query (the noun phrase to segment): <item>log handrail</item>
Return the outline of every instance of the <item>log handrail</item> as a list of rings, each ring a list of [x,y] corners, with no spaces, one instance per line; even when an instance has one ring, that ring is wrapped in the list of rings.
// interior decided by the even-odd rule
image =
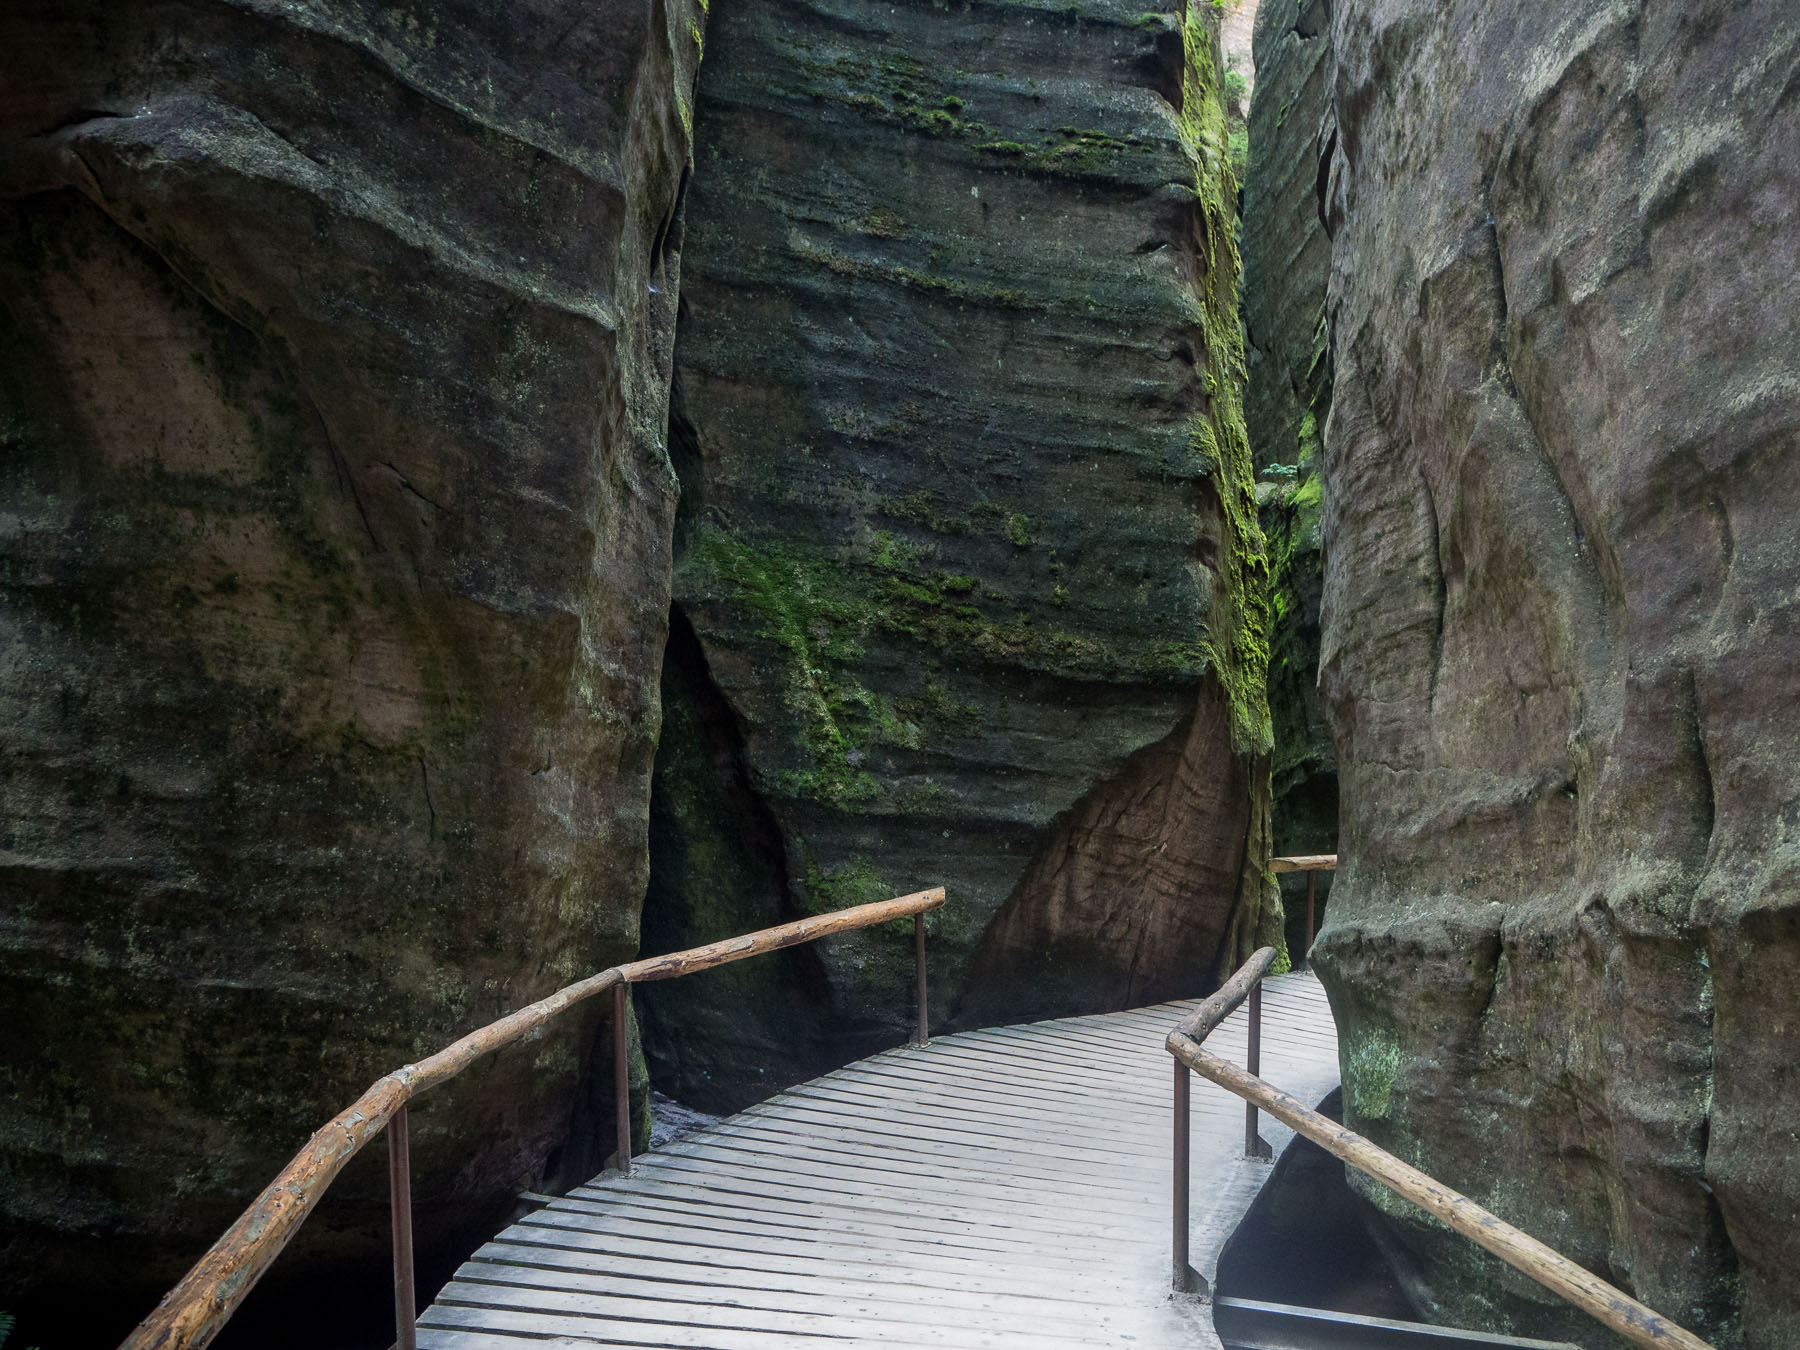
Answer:
[[[1259,990],[1261,978],[1275,958],[1274,948],[1262,948],[1192,1016],[1167,1034],[1165,1046],[1176,1061],[1178,1121],[1186,1098],[1185,1066],[1243,1099],[1253,1111],[1259,1107],[1332,1154],[1423,1209],[1636,1345],[1652,1350],[1714,1350],[1707,1343],[1479,1205],[1258,1077],[1216,1056],[1202,1046],[1205,1036],[1248,996]],[[1185,1234],[1177,1232],[1177,1286],[1185,1287]],[[1176,1213],[1183,1217],[1182,1176],[1177,1168]]]
[[[1271,858],[1269,865],[1270,871],[1275,873],[1329,871],[1336,871],[1338,855],[1334,854],[1283,856]]]
[[[1307,909],[1305,945],[1300,960],[1308,962],[1316,931],[1316,899],[1317,873],[1321,871],[1336,872],[1339,855],[1333,854],[1285,856],[1270,858],[1269,871],[1276,874],[1303,872],[1307,874]]]
[[[317,1201],[352,1157],[391,1123],[404,1123],[406,1106],[413,1098],[459,1074],[476,1060],[519,1041],[576,1004],[609,989],[696,972],[836,934],[908,917],[915,918],[915,941],[922,944],[922,915],[946,903],[943,886],[816,916],[680,952],[625,963],[601,971],[468,1034],[433,1055],[383,1076],[343,1111],[321,1127],[123,1343],[120,1350],[200,1350],[212,1340],[298,1230]],[[921,1002],[918,1025],[923,1030],[925,1013]]]

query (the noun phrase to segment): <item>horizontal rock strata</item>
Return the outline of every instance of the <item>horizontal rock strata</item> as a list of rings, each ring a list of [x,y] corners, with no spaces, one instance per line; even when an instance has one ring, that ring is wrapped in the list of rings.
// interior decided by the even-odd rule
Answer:
[[[963,1020],[1104,1007],[1195,988],[1250,941],[1264,902],[1266,735],[1261,555],[1241,421],[1231,198],[1211,12],[1144,14],[1121,4],[1006,4],[976,10],[719,1],[701,81],[697,162],[688,204],[675,429],[683,491],[675,592],[741,740],[745,780],[771,813],[780,849],[747,913],[828,908],[942,882],[953,899],[933,920],[931,973],[939,1017],[964,995]],[[911,934],[897,930],[840,942],[822,953],[839,1053],[892,1040],[911,1018]],[[691,847],[678,890],[718,891],[718,877]]]

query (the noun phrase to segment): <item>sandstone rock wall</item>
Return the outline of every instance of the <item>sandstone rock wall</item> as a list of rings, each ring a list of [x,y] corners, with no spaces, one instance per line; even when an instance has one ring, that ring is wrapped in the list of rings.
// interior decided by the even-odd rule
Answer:
[[[932,921],[933,1014],[975,1021],[1117,1005],[1193,989],[1248,949],[1265,910],[1264,566],[1239,405],[1242,355],[1233,309],[1236,266],[1214,15],[1103,3],[938,7],[717,0],[701,82],[697,160],[688,209],[673,432],[683,489],[675,594],[728,720],[718,771],[761,799],[773,834],[748,841],[735,817],[698,808],[719,790],[703,757],[668,754],[659,770],[678,870],[667,903],[693,915],[734,896],[688,934],[714,937],[729,917],[835,907],[943,882],[953,903]],[[821,949],[836,1055],[894,1041],[911,1018],[911,943],[904,926]],[[679,1085],[691,1095],[771,1036],[753,1006],[707,1065],[688,1052]]]
[[[1362,0],[1333,14],[1339,189],[1331,195],[1334,394],[1325,450],[1326,555],[1322,678],[1340,752],[1345,856],[1321,961],[1342,1027],[1348,1122],[1721,1344],[1773,1349],[1800,1341],[1800,1171],[1793,1166],[1800,1008],[1800,765],[1792,735],[1800,704],[1800,313],[1794,204],[1800,197],[1800,35],[1789,4],[1575,3],[1559,6]],[[1444,1315],[1556,1325],[1560,1312],[1457,1242],[1396,1214],[1396,1231],[1433,1277]]]
[[[676,486],[663,446],[677,257],[668,244],[688,142],[700,5],[194,3],[11,5],[0,19],[9,72],[0,89],[0,922],[0,1282],[12,1300],[59,1288],[145,1298],[173,1280],[316,1127],[377,1075],[635,948]],[[415,1115],[415,1185],[427,1237],[487,1213],[550,1167],[582,1076],[589,1018],[429,1099]],[[386,1225],[382,1177],[375,1165],[349,1179],[286,1267],[322,1251],[380,1270]]]
[[[1249,122],[1249,160],[1243,195],[1243,279],[1241,298],[1247,349],[1246,424],[1257,469],[1260,514],[1271,557],[1270,703],[1275,747],[1272,764],[1273,844],[1276,854],[1332,852],[1336,847],[1338,803],[1335,754],[1317,692],[1323,545],[1319,449],[1331,402],[1331,362],[1325,313],[1332,245],[1325,226],[1336,134],[1327,0],[1267,0],[1257,12],[1254,48],[1258,82]],[[1282,879],[1289,941],[1296,952],[1304,942],[1306,879],[1294,873]],[[1329,893],[1331,873],[1317,877],[1320,899]]]

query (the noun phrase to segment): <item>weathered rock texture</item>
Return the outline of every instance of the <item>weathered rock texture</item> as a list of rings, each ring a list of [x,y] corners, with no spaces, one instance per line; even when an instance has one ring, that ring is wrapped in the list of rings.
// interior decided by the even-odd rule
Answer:
[[[695,5],[13,4],[0,21],[10,72],[0,97],[0,771],[0,967],[7,1049],[0,1060],[0,1282],[11,1299],[52,1287],[152,1292],[179,1274],[315,1127],[377,1075],[632,949],[646,869],[646,822],[676,484],[661,443],[674,313],[669,228],[684,167],[699,6]],[[540,1176],[569,1121],[591,1017],[429,1099],[415,1115],[415,1186],[428,1238]],[[379,1167],[350,1178],[302,1241],[380,1265],[387,1226]]]
[[[830,908],[943,882],[952,904],[933,919],[931,969],[938,1018],[961,996],[963,1021],[1109,1006],[1195,988],[1249,947],[1265,908],[1266,770],[1262,556],[1239,406],[1242,354],[1233,309],[1237,266],[1212,11],[1148,15],[1128,4],[941,6],[719,2],[701,81],[697,163],[688,207],[675,429],[684,498],[675,587],[777,836],[761,860],[711,861],[691,842],[675,890],[690,897],[726,893],[755,872],[761,913]],[[912,1016],[909,931],[841,941],[822,951],[838,1054],[894,1039]],[[668,755],[665,801],[703,802],[714,789]]]
[[[1320,600],[1323,578],[1318,446],[1331,409],[1331,367],[1325,315],[1332,247],[1325,225],[1335,134],[1328,0],[1267,0],[1256,13],[1255,56],[1258,83],[1249,121],[1250,156],[1243,194],[1242,293],[1248,375],[1244,409],[1254,460],[1261,475],[1258,493],[1271,562],[1270,705],[1275,748],[1272,761],[1273,843],[1276,854],[1332,852],[1337,840],[1336,759],[1317,693]],[[1282,880],[1290,946],[1297,951],[1304,942],[1306,879],[1293,873]],[[1318,876],[1321,897],[1329,890],[1331,873]]]
[[[1800,290],[1794,205],[1800,198],[1800,35],[1790,4],[1573,3],[1557,6],[1367,0],[1338,7],[1332,27],[1341,194],[1334,194],[1334,399],[1325,450],[1327,544],[1323,678],[1340,754],[1345,855],[1322,959],[1343,1036],[1348,1122],[1726,1347],[1800,1344],[1800,1169],[1794,1165],[1800,1074],[1800,754]],[[1470,1247],[1398,1215],[1398,1230],[1435,1277],[1439,1312],[1468,1319],[1497,1309],[1542,1326],[1559,1318],[1533,1288],[1469,1257]]]

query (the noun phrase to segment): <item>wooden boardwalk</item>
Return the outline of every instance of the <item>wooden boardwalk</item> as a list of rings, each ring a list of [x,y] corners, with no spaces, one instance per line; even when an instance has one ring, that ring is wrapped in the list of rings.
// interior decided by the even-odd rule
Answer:
[[[1184,1002],[1119,1013],[962,1033],[883,1053],[798,1087],[634,1161],[629,1179],[610,1173],[529,1215],[479,1250],[420,1318],[419,1344],[427,1350],[524,1350],[526,1342],[751,1350],[842,1346],[989,1347],[1217,1347],[1204,1304],[1169,1295],[1172,1063],[1162,1039],[1193,1004]],[[1243,1159],[1243,1103],[1197,1077],[1193,1083],[1193,1264],[1210,1278],[1218,1249],[1268,1174],[1268,1164]],[[1337,1082],[1336,1032],[1320,985],[1300,972],[1265,982],[1262,1051],[1264,1076],[1305,1100],[1321,1099]],[[1208,1048],[1243,1063],[1247,1022],[1241,1009],[1208,1039]],[[1280,1152],[1290,1134],[1265,1116],[1261,1134]]]

